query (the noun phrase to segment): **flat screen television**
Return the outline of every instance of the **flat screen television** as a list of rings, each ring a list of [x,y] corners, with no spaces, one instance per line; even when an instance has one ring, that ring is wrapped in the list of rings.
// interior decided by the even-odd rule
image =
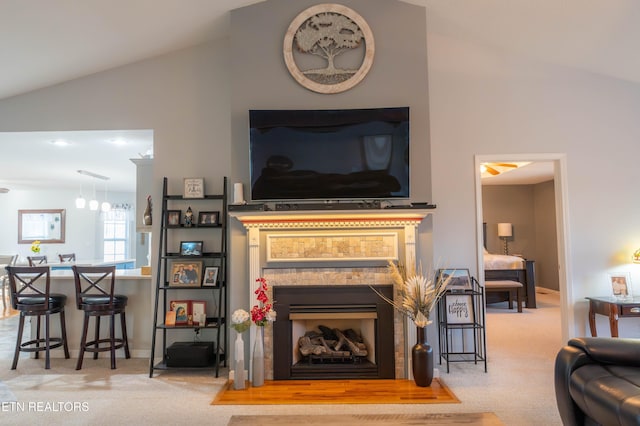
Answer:
[[[249,110],[250,134],[250,173],[252,201],[304,200],[372,200],[409,198],[409,107],[388,108],[328,110]]]

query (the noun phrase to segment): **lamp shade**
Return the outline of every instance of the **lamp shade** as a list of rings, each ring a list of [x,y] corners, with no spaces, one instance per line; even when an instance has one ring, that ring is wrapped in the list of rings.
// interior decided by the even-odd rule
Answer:
[[[512,235],[512,224],[510,223],[498,223],[498,236],[501,237],[511,237]]]

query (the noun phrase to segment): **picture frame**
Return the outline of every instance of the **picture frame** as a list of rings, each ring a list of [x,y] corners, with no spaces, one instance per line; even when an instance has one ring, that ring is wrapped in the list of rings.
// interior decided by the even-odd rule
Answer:
[[[204,198],[204,178],[184,178],[184,185],[183,198]]]
[[[191,313],[194,325],[196,322],[200,326],[206,325],[206,301],[198,300],[191,300]]]
[[[472,288],[471,278],[470,274],[469,269],[463,268],[449,268],[445,269],[440,269],[437,276],[439,281],[441,279],[445,279],[449,276],[453,276],[447,285],[447,290],[454,292],[462,292],[473,289]]]
[[[48,244],[59,243],[65,243],[65,233],[66,209],[58,209],[28,210],[22,209],[18,211],[18,244],[31,244],[35,241]]]
[[[203,241],[182,241],[180,244],[180,256],[203,256]]]
[[[219,225],[219,219],[220,211],[201,211],[198,215],[198,226],[206,227],[207,226],[215,226]]]
[[[218,280],[219,266],[207,266],[204,271],[203,278],[202,287],[218,287]]]
[[[618,273],[609,273],[609,279],[612,297],[619,299],[632,299],[631,280],[631,276],[629,272],[620,272]]]
[[[180,227],[181,218],[182,212],[181,214],[181,210],[167,210],[167,214],[166,219],[167,222],[166,225],[168,228],[175,227]]]
[[[475,320],[475,316],[473,300],[473,296],[470,294],[461,294],[449,293],[445,295],[446,320],[448,324],[474,324]]]
[[[169,287],[200,287],[202,278],[202,261],[171,260],[169,264],[170,266],[168,272],[168,281]]]
[[[189,315],[191,315],[191,300],[171,300],[170,303],[170,310],[176,312],[175,319],[175,325],[186,325],[188,322]]]

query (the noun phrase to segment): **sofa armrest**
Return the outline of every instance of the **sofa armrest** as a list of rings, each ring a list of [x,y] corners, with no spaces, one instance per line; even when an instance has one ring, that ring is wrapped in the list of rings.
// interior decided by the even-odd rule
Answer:
[[[640,339],[623,338],[585,337],[574,338],[569,341],[568,345],[579,349],[583,351],[596,363],[621,365],[622,366],[640,366]]]
[[[584,365],[593,363],[592,359],[587,355],[585,351],[572,345],[569,345],[562,348],[558,353],[556,357],[554,373],[554,379],[556,400],[558,409],[563,425],[579,425],[584,424],[585,415],[573,400],[569,392],[571,375],[574,370]]]

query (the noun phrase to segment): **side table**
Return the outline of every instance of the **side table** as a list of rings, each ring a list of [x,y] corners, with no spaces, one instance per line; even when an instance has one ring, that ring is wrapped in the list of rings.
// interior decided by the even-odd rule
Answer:
[[[609,320],[611,337],[619,337],[618,330],[618,321],[620,317],[640,317],[640,298],[635,298],[627,300],[621,300],[611,297],[588,297],[585,299],[589,300],[589,323],[591,335],[597,338],[595,315],[598,314],[608,316]]]

